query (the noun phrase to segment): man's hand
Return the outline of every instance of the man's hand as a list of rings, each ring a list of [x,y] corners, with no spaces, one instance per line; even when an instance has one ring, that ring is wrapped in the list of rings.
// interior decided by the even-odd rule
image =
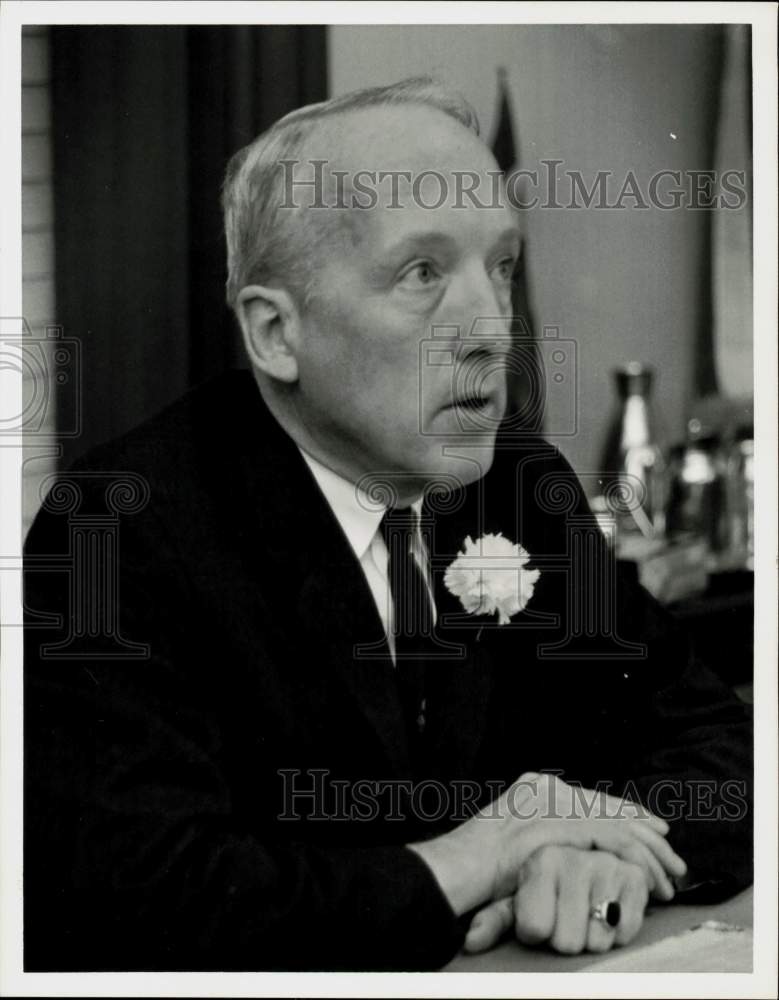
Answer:
[[[522,801],[516,813],[522,818],[569,819],[588,819],[609,817],[621,819],[645,820],[648,828],[664,836],[668,831],[667,824],[640,804],[610,795],[600,790],[592,790],[568,784],[555,775],[527,772],[520,777],[513,787],[522,790],[522,796],[514,795],[515,801]],[[644,837],[640,828],[636,828],[637,840],[618,852],[620,857],[643,868],[647,878],[651,895],[656,899],[667,902],[674,898],[675,891],[668,874],[680,877],[684,875],[686,867],[671,849],[654,838]]]
[[[636,816],[626,816],[595,813],[588,818],[580,812],[549,803],[550,789],[566,784],[550,776],[525,775],[481,812],[450,832],[427,842],[408,845],[428,864],[456,915],[460,915],[485,904],[512,897],[518,887],[520,870],[539,848],[554,845],[608,853],[644,870],[646,886],[666,900],[674,895],[668,875],[682,876],[687,867],[666,841],[667,823],[636,806]]]
[[[465,952],[475,953],[489,949],[512,927],[519,942],[528,945],[547,944],[559,953],[576,954],[582,951],[603,952],[614,946],[627,944],[640,930],[649,892],[649,888],[644,870],[607,852],[548,845],[539,849],[520,867],[518,888],[514,895],[490,904],[475,915],[465,941]],[[621,910],[619,923],[615,929],[589,916],[591,908],[604,900],[619,901]]]

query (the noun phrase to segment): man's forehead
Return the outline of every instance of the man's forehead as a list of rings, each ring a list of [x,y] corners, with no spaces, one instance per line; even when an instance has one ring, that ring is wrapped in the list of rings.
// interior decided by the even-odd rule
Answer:
[[[427,208],[418,204],[412,198],[403,200],[399,209],[378,207],[373,211],[350,210],[351,231],[355,242],[364,245],[368,242],[376,252],[423,249],[453,252],[465,248],[489,250],[499,243],[508,250],[522,241],[517,212],[505,205],[486,208],[471,207],[460,211],[448,204],[435,208]]]
[[[426,233],[447,233],[453,241],[465,244],[481,239],[486,245],[519,224],[517,214],[506,202],[503,176],[491,153],[478,137],[457,120],[435,108],[406,104],[351,110],[322,120],[307,138],[293,170],[295,199],[311,223],[328,227],[330,240],[344,248],[350,246],[380,252],[410,235],[424,238]]]
[[[487,171],[498,168],[491,152],[475,134],[453,117],[436,108],[412,103],[354,109],[323,118],[308,136],[304,144],[304,157],[309,160],[325,160],[331,171],[346,171],[353,175],[360,171],[369,172],[391,171],[419,173],[426,170],[446,172],[473,171]]]

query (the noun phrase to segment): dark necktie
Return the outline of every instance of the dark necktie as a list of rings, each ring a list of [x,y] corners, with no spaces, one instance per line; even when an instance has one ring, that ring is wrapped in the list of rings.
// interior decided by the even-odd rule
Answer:
[[[388,574],[394,609],[394,626],[393,630],[398,687],[406,724],[412,760],[419,764],[425,725],[425,659],[434,642],[433,633],[434,620],[432,603],[425,578],[413,554],[413,542],[416,531],[417,515],[412,507],[391,509],[386,512],[381,524],[383,536],[389,553]]]

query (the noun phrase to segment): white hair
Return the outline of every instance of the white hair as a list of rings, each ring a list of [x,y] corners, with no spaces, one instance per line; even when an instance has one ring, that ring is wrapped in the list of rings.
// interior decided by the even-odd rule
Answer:
[[[357,90],[337,98],[296,109],[282,118],[230,159],[222,191],[222,201],[227,248],[228,277],[226,287],[228,304],[234,309],[239,291],[249,284],[282,284],[305,299],[311,287],[311,254],[316,252],[329,230],[326,226],[301,225],[298,210],[282,210],[284,187],[280,160],[299,160],[306,140],[323,120],[350,111],[379,106],[422,105],[442,111],[479,136],[479,124],[475,111],[464,97],[430,77],[423,76],[406,79],[390,85]]]

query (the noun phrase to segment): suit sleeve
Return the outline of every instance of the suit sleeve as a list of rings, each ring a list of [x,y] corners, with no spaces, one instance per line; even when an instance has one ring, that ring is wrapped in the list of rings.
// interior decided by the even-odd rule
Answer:
[[[688,864],[688,874],[678,885],[679,901],[716,901],[752,884],[753,826],[752,708],[744,704],[706,665],[693,657],[685,630],[640,586],[623,581],[625,607],[624,618],[642,621],[649,652],[646,669],[633,680],[635,687],[617,722],[632,732],[631,750],[624,769],[627,789],[670,823],[669,841]]]
[[[208,707],[208,692],[181,660],[174,581],[165,577],[174,555],[166,551],[165,533],[127,535],[116,582],[121,592],[120,632],[99,652],[93,635],[86,647],[71,640],[90,631],[77,621],[99,597],[99,573],[80,595],[62,561],[70,546],[66,517],[43,510],[33,526],[26,545],[25,724],[25,967],[28,971],[75,970],[434,969],[446,963],[463,943],[461,928],[424,861],[403,846],[323,847],[284,840],[277,829],[251,829],[236,816],[225,771],[223,733]],[[135,658],[123,643],[151,640],[148,655]],[[209,666],[215,686],[225,665],[215,661]],[[110,571],[104,559],[96,561],[101,573]]]
[[[752,882],[752,712],[708,666],[691,656],[689,637],[678,621],[618,565],[613,595],[616,627],[621,639],[642,645],[646,651],[640,657],[586,664],[588,677],[593,677],[587,712],[577,709],[580,748],[595,744],[586,780],[590,782],[605,778],[667,819],[670,825],[669,840],[690,868],[676,896],[681,901],[711,901],[726,897]],[[594,521],[582,489],[567,462],[558,454],[553,464],[577,490],[572,513],[583,521]],[[598,566],[604,565],[607,542],[600,536]]]

